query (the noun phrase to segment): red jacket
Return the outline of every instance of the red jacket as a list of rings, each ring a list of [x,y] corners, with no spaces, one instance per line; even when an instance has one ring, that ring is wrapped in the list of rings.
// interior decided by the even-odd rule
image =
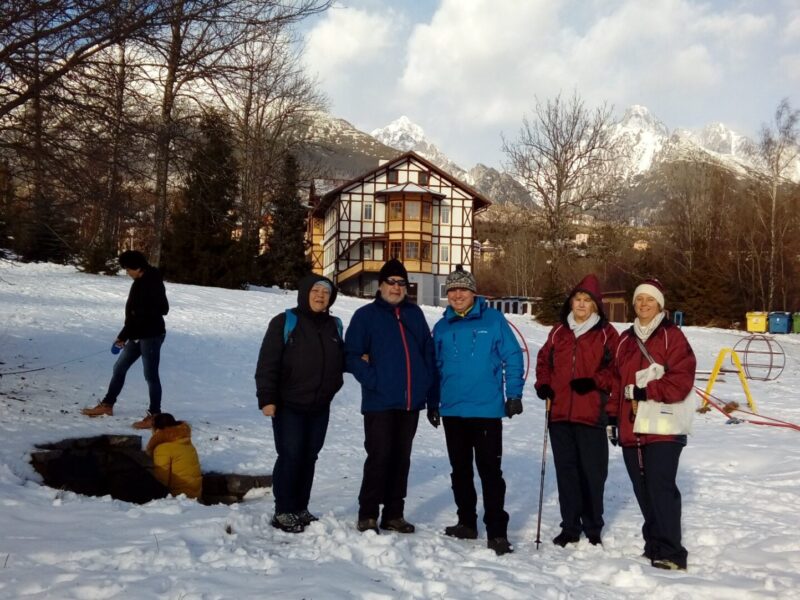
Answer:
[[[554,393],[550,415],[551,422],[566,421],[601,427],[607,424],[605,408],[612,388],[614,374],[612,367],[613,355],[619,336],[615,328],[602,318],[593,328],[577,338],[567,324],[561,323],[553,328],[537,356],[536,375],[536,387],[546,384],[552,388]],[[593,378],[597,389],[581,396],[570,388],[570,380],[579,378]]]
[[[665,370],[664,377],[647,383],[647,398],[666,403],[671,403],[683,401],[693,388],[696,368],[696,359],[692,349],[682,331],[672,323],[664,319],[644,344],[646,348],[656,362],[664,366]],[[648,367],[650,363],[638,346],[632,326],[620,336],[614,362],[616,373],[612,395],[607,408],[607,414],[618,417],[618,433],[621,446],[635,446],[639,443],[645,445],[649,443],[671,441],[686,444],[686,436],[639,434],[633,432],[634,415],[632,409],[633,402],[624,398],[624,389],[627,384],[635,384],[635,375],[637,371]]]

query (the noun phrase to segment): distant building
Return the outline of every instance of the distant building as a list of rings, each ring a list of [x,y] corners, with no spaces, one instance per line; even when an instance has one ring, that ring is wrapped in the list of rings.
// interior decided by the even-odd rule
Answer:
[[[422,304],[445,305],[447,296],[442,287],[448,274],[460,263],[470,272],[473,265],[474,216],[492,205],[486,197],[412,151],[385,162],[376,168],[313,199],[309,222],[310,254],[314,271],[332,279],[345,294],[366,297],[374,295],[378,288],[378,272],[385,261],[393,257],[402,260],[409,273],[409,296]]]
[[[633,245],[633,249],[639,251],[644,251],[648,249],[649,245],[648,241],[640,239],[635,241]]]

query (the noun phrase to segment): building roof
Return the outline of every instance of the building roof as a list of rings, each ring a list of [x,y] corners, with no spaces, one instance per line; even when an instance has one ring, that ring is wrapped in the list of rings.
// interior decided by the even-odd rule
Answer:
[[[320,217],[324,215],[327,210],[338,196],[352,187],[359,185],[366,179],[382,171],[388,171],[411,158],[419,162],[445,180],[469,193],[473,198],[473,207],[476,213],[489,207],[492,203],[489,199],[470,186],[456,178],[413,151],[403,153],[354,179],[343,184],[329,191],[322,196],[312,211],[313,216]],[[442,196],[426,188],[422,188],[427,193]],[[375,194],[386,193],[387,190],[381,190]]]
[[[441,197],[441,198],[446,197],[446,195],[432,190],[415,183],[408,182],[402,184],[396,185],[386,189],[376,192],[375,195],[385,195],[407,193],[424,194]]]

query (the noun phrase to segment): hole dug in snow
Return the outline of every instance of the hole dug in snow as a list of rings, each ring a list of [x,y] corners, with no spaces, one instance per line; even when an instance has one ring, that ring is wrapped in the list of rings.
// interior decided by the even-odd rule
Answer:
[[[168,496],[168,491],[153,475],[153,464],[151,459],[142,449],[142,438],[137,435],[105,435],[96,437],[68,439],[57,442],[37,445],[37,450],[31,454],[31,462],[35,470],[42,476],[45,485],[89,496],[110,496],[116,499],[139,504]],[[241,502],[248,491],[255,488],[271,487],[272,475],[249,475],[214,473],[203,473],[203,493],[199,501],[205,504],[231,504]]]

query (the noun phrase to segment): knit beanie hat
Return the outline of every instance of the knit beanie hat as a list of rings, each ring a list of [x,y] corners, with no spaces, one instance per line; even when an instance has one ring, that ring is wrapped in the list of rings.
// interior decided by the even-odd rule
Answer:
[[[379,271],[379,284],[385,281],[390,277],[398,277],[404,279],[407,283],[408,279],[408,274],[403,264],[397,259],[393,258],[386,262]]]
[[[465,271],[461,265],[458,265],[456,269],[447,276],[445,286],[446,291],[450,291],[452,289],[466,289],[476,293],[477,289],[476,281],[474,275],[470,272]]]
[[[659,280],[654,278],[646,280],[637,286],[634,292],[633,297],[634,303],[637,296],[643,293],[651,296],[655,298],[662,310],[665,308],[665,303],[663,290],[663,286]]]

